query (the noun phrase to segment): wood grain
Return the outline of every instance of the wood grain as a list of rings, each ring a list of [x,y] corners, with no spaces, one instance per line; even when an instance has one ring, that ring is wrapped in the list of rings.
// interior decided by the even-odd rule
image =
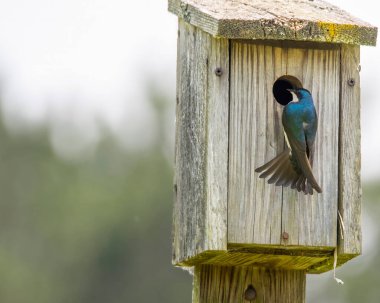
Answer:
[[[289,49],[288,54],[288,73],[297,77],[312,93],[318,117],[318,127],[313,171],[323,189],[323,193],[307,197],[288,188],[283,189],[283,210],[293,209],[296,217],[291,213],[283,213],[283,230],[289,234],[288,245],[325,246],[335,247],[337,236],[337,223],[336,225],[338,194],[338,164],[339,160],[338,149],[339,123],[340,59],[340,50],[316,50],[312,49],[306,50]]]
[[[254,172],[255,168],[275,157],[283,148],[284,140],[281,123],[281,107],[272,99],[272,85],[277,78],[285,74],[282,58],[283,54],[280,48],[274,48],[270,46],[232,42],[231,55],[231,75],[230,124],[229,165],[229,186],[228,223],[228,243],[234,243],[279,244],[281,237],[281,223],[282,191],[281,187],[267,186]]]
[[[359,74],[360,64],[360,48],[355,46],[342,45],[341,58],[341,95],[340,110],[341,114],[340,125],[340,144],[339,149],[340,153],[339,172],[339,211],[342,216],[344,225],[343,235],[344,239],[339,238],[339,242],[338,254],[342,256],[346,254],[351,255],[361,255],[361,193],[362,195],[360,174],[361,166],[361,156],[360,97],[360,78]],[[350,86],[347,81],[354,80],[354,86]]]
[[[294,48],[281,48],[276,46],[239,42],[233,42],[231,49],[231,86],[230,119],[229,172],[228,232],[228,243],[243,243],[310,246],[332,248],[336,246],[337,231],[338,177],[339,92],[340,60],[340,48],[320,49]],[[258,178],[253,169],[268,161],[284,149],[284,141],[281,120],[282,107],[273,100],[272,87],[276,79],[283,75],[291,75],[297,77],[312,93],[319,118],[319,127],[317,135],[315,160],[313,172],[323,187],[323,193],[309,197],[288,188],[275,187]],[[283,232],[287,232],[290,237],[286,240],[282,239]]]
[[[200,265],[195,268],[193,295],[193,303],[244,303],[249,301],[245,299],[245,293],[250,285],[255,289],[256,295],[256,299],[251,302],[272,303],[300,303],[305,302],[305,271],[286,271],[271,269],[248,267],[235,267],[208,265]]]
[[[215,36],[233,39],[261,39],[284,40],[312,41],[367,45],[376,45],[377,33],[377,28],[354,17],[336,6],[320,0],[309,1],[299,0],[279,0],[273,1],[251,0],[169,0],[169,11],[188,22]]]
[[[180,20],[179,25],[177,75],[176,147],[175,158],[176,163],[174,184],[175,198],[173,220],[173,263],[178,264],[207,250],[227,250],[227,180],[228,134],[229,44],[228,40],[213,38],[208,34]],[[215,68],[221,68],[222,72],[221,77],[215,74]]]

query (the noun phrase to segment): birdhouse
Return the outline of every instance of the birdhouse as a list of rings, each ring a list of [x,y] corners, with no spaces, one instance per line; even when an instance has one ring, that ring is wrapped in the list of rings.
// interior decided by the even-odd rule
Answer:
[[[269,1],[247,0],[222,1],[208,0],[169,0],[169,10],[178,16],[177,90],[175,172],[174,190],[175,194],[173,231],[173,264],[180,266],[215,265],[226,266],[249,266],[319,273],[332,269],[335,252],[339,266],[361,253],[360,114],[359,45],[376,45],[377,28],[353,17],[335,6],[319,0],[285,0]],[[318,119],[314,148],[313,173],[323,193],[305,194],[289,187],[276,186],[259,177],[255,169],[274,158],[283,151],[287,144],[283,129],[282,114],[285,106],[293,99],[289,89],[297,89],[303,87],[311,92]]]

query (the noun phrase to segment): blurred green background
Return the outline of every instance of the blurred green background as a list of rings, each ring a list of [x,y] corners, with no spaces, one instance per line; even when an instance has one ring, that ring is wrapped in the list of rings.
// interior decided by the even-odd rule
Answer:
[[[0,190],[1,194],[0,213],[0,302],[30,303],[89,302],[169,302],[191,301],[191,280],[187,272],[171,267],[171,232],[173,167],[170,160],[165,156],[164,130],[160,130],[154,144],[143,151],[127,152],[110,136],[105,135],[90,157],[74,163],[65,161],[56,156],[52,149],[44,129],[25,134],[10,135],[0,121]],[[153,96],[151,102],[158,119],[162,119],[165,107],[170,105],[159,96]]]
[[[140,2],[88,0],[16,0],[0,2],[0,269],[0,303],[173,302],[191,302],[192,277],[186,272],[171,265],[172,183],[173,178],[176,36],[176,18],[166,13],[166,1],[146,0]],[[331,272],[307,277],[307,303],[378,303],[380,295],[380,235],[379,231],[380,197],[379,163],[367,159],[376,159],[380,140],[378,134],[378,107],[375,90],[380,59],[374,49],[364,48],[362,65],[373,73],[362,73],[363,101],[363,172],[366,177],[363,184],[363,242],[364,254],[337,270],[337,276],[345,281],[344,286],[336,284]],[[336,4],[357,6],[356,2],[336,0]]]

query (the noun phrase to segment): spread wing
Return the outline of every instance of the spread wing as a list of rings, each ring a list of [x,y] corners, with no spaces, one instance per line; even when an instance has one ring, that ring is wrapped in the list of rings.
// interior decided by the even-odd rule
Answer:
[[[295,179],[298,179],[298,176],[294,170],[291,163],[290,158],[291,150],[288,147],[284,149],[285,150],[273,159],[260,167],[259,167],[254,171],[261,173],[259,176],[261,178],[265,178],[271,176],[268,180],[268,184],[274,184],[277,186],[288,186],[292,184]]]

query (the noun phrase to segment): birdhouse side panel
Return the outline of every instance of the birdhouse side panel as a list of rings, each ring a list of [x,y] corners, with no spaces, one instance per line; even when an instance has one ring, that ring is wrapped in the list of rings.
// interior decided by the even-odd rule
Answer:
[[[227,250],[227,169],[228,147],[228,115],[229,43],[227,39],[217,39],[195,27],[179,19],[178,44],[177,75],[176,141],[175,146],[175,168],[174,189],[175,195],[173,219],[173,264],[182,265],[192,258],[209,258],[201,255],[207,251]]]
[[[340,45],[315,46],[295,43],[281,44],[234,42],[231,49],[231,84],[230,117],[228,232],[228,241],[231,246],[235,244],[287,245],[326,249],[331,249],[336,246],[337,230],[338,178],[339,93],[340,89]],[[281,117],[283,107],[274,100],[272,92],[274,81],[285,74],[298,78],[305,88],[311,91],[319,120],[315,150],[313,171],[323,190],[323,194],[306,195],[289,188],[275,186],[258,177],[254,170],[279,154],[285,148]]]

